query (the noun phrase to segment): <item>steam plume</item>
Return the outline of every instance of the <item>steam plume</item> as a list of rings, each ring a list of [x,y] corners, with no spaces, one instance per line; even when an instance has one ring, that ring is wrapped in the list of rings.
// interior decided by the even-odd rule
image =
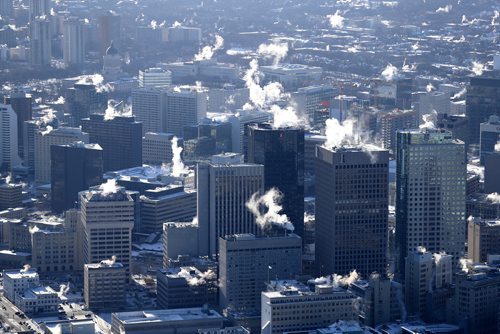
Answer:
[[[120,188],[117,184],[115,179],[108,179],[106,183],[101,184],[99,188],[101,190],[101,194],[102,196],[106,196],[117,193],[118,192]]]
[[[172,159],[172,176],[176,177],[180,177],[182,174],[187,172],[187,170],[182,160],[181,155],[183,148],[179,146],[178,145],[178,138],[174,136],[171,141],[172,145],[171,146],[173,156]]]
[[[434,109],[431,113],[422,115],[422,119],[423,123],[418,127],[421,129],[435,129],[436,127],[437,117],[437,113]]]
[[[476,61],[473,61],[472,64],[472,71],[475,75],[480,76],[482,75],[485,69],[485,65]]]
[[[25,264],[21,270],[19,271],[22,273],[24,273],[30,270],[31,268],[32,267],[28,264]]]
[[[285,58],[288,52],[288,44],[286,43],[273,43],[269,44],[261,44],[256,52],[260,55],[266,57],[270,57],[274,58],[273,62],[273,66],[277,66],[281,61],[281,60]]]
[[[245,205],[254,215],[256,219],[256,222],[262,230],[267,230],[274,224],[290,231],[294,231],[294,227],[286,214],[280,214],[283,208],[280,204],[283,197],[282,193],[276,188],[272,188],[260,197],[258,193],[254,193]],[[268,208],[264,215],[261,211],[262,207]]]
[[[195,60],[199,61],[204,60],[208,60],[212,58],[215,52],[222,48],[224,44],[224,40],[220,35],[216,35],[215,38],[215,42],[213,46],[208,45],[204,47],[203,48],[196,56],[195,54]]]
[[[387,81],[391,81],[398,77],[398,70],[396,67],[389,63],[386,67],[382,72],[381,74],[383,78]]]
[[[327,17],[332,28],[342,28],[344,25],[344,21],[345,19],[341,14],[340,10],[337,10],[335,14],[331,15],[328,15]]]

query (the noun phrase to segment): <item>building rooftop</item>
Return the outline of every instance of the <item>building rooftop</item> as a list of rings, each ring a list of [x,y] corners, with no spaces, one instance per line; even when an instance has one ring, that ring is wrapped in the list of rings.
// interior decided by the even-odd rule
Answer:
[[[189,321],[209,319],[218,319],[223,320],[222,316],[214,310],[210,309],[207,310],[202,308],[185,308],[181,309],[156,310],[146,311],[122,312],[114,313],[114,317],[121,322],[128,324],[137,324],[153,322],[170,322]]]
[[[14,270],[4,271],[3,273],[4,277],[9,277],[9,278],[14,280],[19,279],[36,278],[38,277],[38,273],[34,269],[30,269],[24,270],[26,269],[23,269],[19,270]]]

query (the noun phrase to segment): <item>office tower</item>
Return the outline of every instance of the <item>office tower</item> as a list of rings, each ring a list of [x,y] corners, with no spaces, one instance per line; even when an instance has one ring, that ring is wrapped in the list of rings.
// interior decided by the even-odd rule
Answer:
[[[491,153],[486,156],[484,160],[484,193],[500,193],[500,179],[498,176],[498,172],[500,169],[500,151]]]
[[[375,79],[370,84],[370,105],[377,107],[386,107],[403,109],[404,110],[411,109],[412,102],[413,80],[410,78],[401,77],[401,76],[388,81],[381,79]]]
[[[138,83],[140,88],[148,89],[159,88],[159,89],[164,88],[168,88],[172,83],[172,74],[170,71],[159,68],[150,68],[139,71]]]
[[[123,73],[122,68],[121,68],[123,60],[113,42],[107,47],[105,55],[103,57],[103,67],[102,72],[103,76],[107,81],[114,80],[121,76]]]
[[[22,184],[8,183],[6,179],[0,179],[0,211],[6,210],[10,208],[15,208],[22,207]]]
[[[183,146],[183,158],[188,161],[205,160],[213,155],[228,152],[232,152],[232,125],[228,122],[222,122],[206,119],[202,119],[198,125],[188,126],[184,127]]]
[[[5,97],[4,101],[6,105],[7,104],[11,105],[17,116],[17,123],[18,145],[18,152],[19,156],[24,158],[24,122],[32,119],[32,98],[30,94],[27,94],[23,91],[16,90],[10,94],[10,96]]]
[[[124,188],[118,187],[113,182],[109,181],[107,183],[84,192],[80,193],[81,224],[83,231],[83,262],[86,264],[95,263],[99,263],[104,260],[116,255],[116,261],[122,264],[127,270],[128,275],[130,265],[132,228],[134,227],[134,201],[131,195]]]
[[[316,263],[317,272],[321,275],[332,273],[344,275],[355,269],[365,277],[376,271],[383,276],[386,274],[388,239],[388,174],[389,152],[384,150],[376,151],[367,151],[361,148],[326,148],[318,145],[316,159]]]
[[[133,114],[136,118],[138,122],[142,122],[143,126],[143,134],[149,132],[158,133],[163,131],[165,121],[164,121],[166,114],[166,92],[158,89],[151,89],[136,89],[132,90],[132,106]]]
[[[450,132],[443,130],[420,129],[397,132],[396,159],[397,166],[396,175],[396,235],[397,249],[399,253],[399,272],[402,276],[404,272],[404,262],[407,255],[418,247],[423,246],[430,252],[434,253],[444,251],[454,257],[454,264],[463,255],[465,240],[465,208],[466,174],[465,147],[463,142],[453,139]]]
[[[232,148],[234,152],[239,153],[243,153],[247,152],[248,146],[248,139],[246,135],[246,129],[247,125],[257,123],[262,123],[271,121],[273,117],[271,113],[265,111],[257,110],[238,110],[237,115],[229,115],[228,120],[232,125]]]
[[[77,267],[79,252],[79,235],[77,235],[78,210],[70,210],[65,213],[63,222],[60,224],[60,219],[55,220],[59,223],[54,226],[48,225],[30,229],[32,260],[32,266],[37,268],[38,272],[44,274],[70,272],[82,269]],[[55,219],[49,216],[48,221]]]
[[[196,180],[198,195],[197,202],[200,236],[200,253],[211,256],[217,254],[219,238],[231,234],[249,233],[257,234],[259,230],[254,216],[247,208],[245,204],[253,194],[264,190],[264,166],[258,164],[244,163],[242,155],[233,153],[214,155],[210,163],[197,164],[196,175]]]
[[[463,141],[467,147],[469,143],[469,137],[468,124],[467,117],[463,114],[456,115],[438,114],[438,118],[436,126],[437,128],[446,130],[451,132],[454,139],[457,139]]]
[[[13,109],[10,105],[0,104],[0,171],[12,170],[12,169],[20,164],[21,160],[18,155],[18,149],[17,116]]]
[[[89,263],[84,265],[84,299],[86,308],[93,311],[100,310],[114,310],[123,308],[126,304],[127,278],[126,268],[120,263],[112,259],[100,261],[99,263]]]
[[[498,333],[499,319],[498,315],[500,299],[499,295],[500,283],[500,274],[497,268],[476,266],[472,271],[459,273],[455,277],[455,294],[457,309],[455,316],[456,320],[467,333],[483,334]]]
[[[192,257],[194,258],[206,254],[200,253],[200,239],[198,222],[194,219],[190,222],[171,222],[163,224],[163,232],[162,236],[163,250],[163,267],[171,267],[171,263],[175,261],[180,257]]]
[[[49,15],[50,13],[51,6],[50,4],[50,0],[29,0],[29,21],[32,22],[36,17]]]
[[[99,50],[103,56],[112,41],[117,49],[121,49],[121,16],[113,11],[109,11],[102,15],[97,18],[99,37]]]
[[[315,176],[315,169],[316,147],[317,145],[321,146],[326,140],[326,136],[307,133],[305,134],[304,151],[304,171],[306,182],[308,178]]]
[[[82,142],[75,142],[65,145],[55,145],[51,146],[51,207],[52,211],[59,213],[75,207],[78,199],[78,193],[88,189],[92,186],[98,185],[102,183],[103,166],[103,149],[97,144],[86,144]]]
[[[207,89],[194,86],[181,86],[172,88],[167,91],[167,101],[166,116],[164,120],[163,131],[174,134],[178,137],[183,137],[184,126],[195,125],[202,119],[206,117],[207,107]]]
[[[492,77],[488,77],[486,75],[479,77],[472,77],[467,88],[466,103],[466,111],[469,127],[470,142],[473,144],[478,144],[480,140],[480,124],[488,121],[489,117],[493,115],[500,116],[500,78]]]
[[[105,116],[101,114],[93,114],[88,118],[82,120],[82,127],[83,131],[88,132],[91,143],[97,143],[103,148],[103,165],[104,171],[111,171],[120,170],[133,167],[142,166],[142,123],[136,122],[134,116],[117,116],[112,119],[105,119]]]
[[[433,91],[431,92],[425,92],[417,93],[417,100],[414,108],[416,112],[420,117],[425,114],[428,114],[434,111],[440,114],[450,114],[451,105],[450,98],[450,93],[446,92],[438,91]]]
[[[311,86],[300,88],[295,92],[291,94],[293,101],[297,104],[296,108],[307,118],[311,126],[323,126],[326,120],[330,118],[330,113],[334,98],[337,94],[337,90],[331,86],[324,85],[322,86]]]
[[[66,66],[80,66],[84,64],[85,60],[85,46],[84,25],[84,21],[75,17],[70,17],[63,22],[63,59]]]
[[[66,112],[72,115],[75,126],[81,125],[81,120],[84,118],[88,118],[91,114],[104,113],[107,107],[108,98],[107,91],[97,88],[92,79],[87,79],[85,80],[81,80],[73,85],[74,86],[66,90],[65,97],[66,102],[65,104]]]
[[[83,132],[80,128],[60,127],[52,130],[49,126],[48,129],[44,131],[38,131],[35,135],[35,149],[34,153],[35,163],[35,181],[38,183],[50,183],[51,179],[51,146],[56,145],[61,145],[70,144],[74,142],[78,142],[89,143],[89,133]]]
[[[12,17],[14,11],[13,4],[13,0],[2,0],[4,1],[0,1],[0,16],[3,17],[7,18]]]
[[[168,162],[172,160],[172,140],[174,136],[171,134],[166,133],[162,133],[146,132],[142,140],[143,163],[151,165],[160,165],[165,162]]]
[[[480,142],[480,158],[481,164],[484,164],[486,156],[494,153],[500,150],[500,145],[498,145],[496,150],[496,145],[499,144],[500,138],[500,117],[496,115],[492,115],[487,122],[480,124],[480,132],[479,136]]]
[[[245,87],[237,88],[234,84],[225,83],[222,88],[210,88],[208,94],[208,107],[207,105],[208,112],[218,113],[225,112],[234,112],[234,111],[242,108],[249,100],[249,89]]]
[[[272,278],[278,278],[283,280],[292,279],[301,274],[302,263],[301,259],[302,249],[302,239],[294,233],[282,236],[273,236],[257,237],[252,234],[235,234],[219,238],[219,307],[226,309],[230,312],[242,312],[248,315],[260,314],[261,304],[261,292],[266,290],[266,283]]]
[[[500,254],[500,220],[494,219],[483,219],[471,217],[468,220],[468,259],[472,260],[475,263],[486,263],[488,255],[496,255]]]
[[[34,66],[50,66],[51,62],[52,52],[52,39],[51,24],[49,19],[45,16],[41,16],[36,18],[31,22],[30,27],[30,64]]]
[[[203,272],[192,266],[187,267],[180,267],[176,268],[160,269],[157,274],[157,304],[163,309],[174,309],[194,307],[199,307],[205,305],[213,306],[217,305],[217,276],[215,272],[211,270]]]
[[[396,147],[396,134],[398,130],[414,129],[418,126],[419,120],[418,113],[412,110],[402,110],[396,109],[390,112],[382,114],[379,120],[380,134],[380,139],[382,147],[388,150],[395,151]]]
[[[180,222],[191,221],[196,215],[196,191],[192,189],[186,189],[181,185],[170,185],[172,186],[161,187],[154,189],[146,190],[140,198],[141,208],[141,232],[146,233],[161,232],[164,222]]]
[[[248,151],[246,155],[246,160],[251,163],[255,163],[264,165],[264,185],[265,189],[276,188],[283,194],[283,209],[282,213],[286,214],[295,228],[295,233],[302,237],[303,236],[304,212],[304,130],[299,128],[275,128],[269,123],[248,125]]]
[[[356,296],[345,288],[341,287],[333,286],[331,282],[319,285],[316,285],[311,288],[294,280],[281,280],[277,281],[271,281],[268,287],[268,291],[262,292],[261,329],[261,333],[277,334],[288,332],[304,332],[313,331],[319,328],[327,327],[339,320],[348,321],[358,320],[358,313],[354,306],[356,298]]]
[[[121,312],[112,313],[111,328],[111,334],[134,334],[157,333],[173,332],[174,333],[197,333],[200,331],[219,329],[223,328],[223,324],[226,319],[215,310],[204,307],[188,308],[165,310],[153,310],[143,311]]]
[[[472,216],[478,218],[489,219],[493,219],[500,218],[500,202],[496,194],[475,193],[468,196],[466,200],[466,217]]]

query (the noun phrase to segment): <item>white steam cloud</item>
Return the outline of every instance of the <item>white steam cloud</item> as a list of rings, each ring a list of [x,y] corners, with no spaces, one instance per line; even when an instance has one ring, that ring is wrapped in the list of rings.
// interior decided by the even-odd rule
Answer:
[[[398,77],[398,68],[389,63],[386,67],[382,72],[381,75],[383,79],[387,81],[391,81]]]
[[[465,273],[469,273],[472,265],[472,260],[464,258],[460,258],[459,263],[461,270],[461,271]]]
[[[437,112],[434,110],[433,109],[431,113],[422,115],[422,119],[423,123],[418,127],[421,129],[434,129],[436,128],[437,116]]]
[[[495,144],[494,148],[495,152],[500,152],[500,140]]]
[[[475,75],[480,76],[482,75],[485,69],[485,65],[476,61],[473,61],[472,64],[472,68],[471,70]]]
[[[496,204],[500,204],[500,194],[496,192],[492,193],[491,193],[486,196],[486,199],[491,202]]]
[[[108,179],[106,183],[104,183],[99,186],[99,190],[101,191],[101,195],[103,196],[107,196],[112,194],[116,194],[119,190],[120,188],[117,184],[115,179]]]
[[[435,88],[433,84],[432,83],[428,83],[430,84],[427,84],[426,89],[427,92],[429,93],[433,91],[434,89],[435,91]]]
[[[329,275],[309,280],[308,283],[313,284],[322,284],[331,285],[335,288],[342,287],[347,288],[353,283],[361,278],[357,271],[353,270],[348,274],[344,276],[336,274]]]
[[[344,21],[345,19],[341,14],[340,10],[337,10],[335,14],[331,15],[328,15],[327,17],[332,28],[342,28],[344,25]]]
[[[69,282],[66,284],[61,284],[60,287],[58,294],[59,298],[64,297],[66,296],[70,289],[70,284]]]
[[[75,83],[78,84],[93,84],[95,87],[96,91],[100,93],[105,92],[109,92],[113,90],[112,86],[104,83],[104,79],[102,75],[100,74],[94,74],[90,75],[85,75],[81,76],[80,80]]]
[[[41,230],[36,226],[30,226],[29,229],[29,233],[32,234],[36,233],[37,232]]]
[[[214,271],[209,269],[208,271],[199,273],[194,276],[185,268],[181,268],[180,273],[179,271],[178,276],[185,278],[187,282],[190,286],[196,286],[204,284],[209,280],[213,280],[216,276]]]
[[[126,104],[122,101],[117,103],[113,100],[109,100],[108,103],[107,109],[105,111],[104,120],[113,120],[115,117],[120,116],[132,116],[132,110],[131,106]]]
[[[286,56],[288,52],[289,48],[287,43],[274,43],[270,44],[261,44],[258,48],[257,53],[262,56],[266,58],[274,58],[273,62],[273,66],[277,66]]]
[[[262,230],[266,230],[273,226],[278,226],[293,232],[294,227],[286,214],[279,214],[282,210],[281,202],[283,195],[278,189],[272,188],[263,195],[259,197],[259,193],[254,193],[251,197],[245,204],[249,211],[253,213],[256,219],[256,222]],[[263,215],[262,210],[263,206],[268,209]]]
[[[458,100],[465,96],[465,95],[467,92],[466,88],[463,88],[462,90],[453,95],[450,99],[453,100]]]
[[[443,7],[439,7],[436,11],[436,13],[448,13],[452,10],[453,6],[449,4],[450,5],[447,5]]]
[[[184,164],[182,160],[181,154],[183,149],[182,147],[178,146],[178,138],[174,136],[171,141],[171,147],[173,156],[172,159],[172,176],[176,177],[180,177],[183,174],[187,172],[187,169]]]
[[[31,268],[32,267],[28,264],[25,264],[21,270],[19,271],[22,273],[28,272]]]
[[[213,46],[208,45],[204,47],[203,48],[199,53],[195,55],[195,60],[199,61],[204,60],[208,60],[212,58],[215,52],[222,48],[224,44],[224,40],[220,35],[216,35],[215,38],[215,42]]]

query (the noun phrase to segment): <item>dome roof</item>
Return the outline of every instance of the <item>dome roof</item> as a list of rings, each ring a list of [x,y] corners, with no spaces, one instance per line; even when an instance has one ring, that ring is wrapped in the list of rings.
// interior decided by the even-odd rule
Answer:
[[[111,41],[111,43],[109,47],[108,47],[106,51],[106,55],[117,55],[118,53],[118,51],[115,47],[113,41]]]

